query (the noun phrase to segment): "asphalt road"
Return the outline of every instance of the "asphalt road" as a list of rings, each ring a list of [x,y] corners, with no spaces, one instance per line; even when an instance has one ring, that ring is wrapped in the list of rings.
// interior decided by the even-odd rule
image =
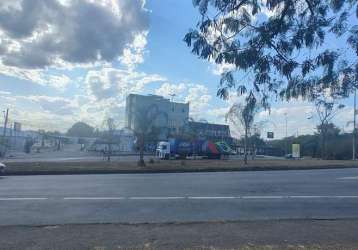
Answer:
[[[61,224],[106,223],[173,222],[239,220],[312,219],[341,219],[358,218],[358,169],[342,169],[336,170],[241,172],[209,173],[142,174],[100,175],[22,176],[0,177],[0,225],[46,225]]]

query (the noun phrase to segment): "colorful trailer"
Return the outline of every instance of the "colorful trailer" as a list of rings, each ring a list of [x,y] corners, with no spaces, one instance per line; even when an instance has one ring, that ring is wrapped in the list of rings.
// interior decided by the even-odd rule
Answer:
[[[163,141],[159,142],[156,150],[156,154],[158,158],[163,159],[170,159],[174,158],[176,159],[181,158],[183,159],[187,157],[194,156],[199,156],[211,159],[220,159],[222,155],[227,155],[235,153],[225,142],[219,142],[215,143],[209,140],[202,140],[188,141],[174,138],[167,141]]]

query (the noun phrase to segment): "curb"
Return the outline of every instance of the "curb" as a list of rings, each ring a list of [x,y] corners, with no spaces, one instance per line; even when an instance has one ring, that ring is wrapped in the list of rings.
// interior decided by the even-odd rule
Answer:
[[[71,171],[65,170],[53,171],[49,170],[39,171],[8,171],[2,176],[16,176],[39,175],[78,175],[101,174],[149,174],[172,173],[191,173],[230,172],[237,172],[260,171],[273,171],[312,170],[338,169],[358,168],[358,166],[350,166],[334,165],[329,166],[320,166],[312,167],[308,166],[304,167],[259,167],[251,166],[240,168],[221,168],[187,169],[163,169],[157,170],[153,169],[125,170],[79,170]]]

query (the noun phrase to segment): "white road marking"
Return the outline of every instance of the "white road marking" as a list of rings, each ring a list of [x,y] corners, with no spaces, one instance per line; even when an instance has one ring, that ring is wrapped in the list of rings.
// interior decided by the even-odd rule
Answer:
[[[287,196],[287,198],[296,199],[312,199],[327,198],[338,198],[335,196],[316,196],[318,195],[312,196],[305,195],[302,195],[298,196]]]
[[[222,200],[226,199],[247,200],[264,200],[277,199],[275,200],[282,199],[358,199],[358,195],[287,195],[285,196],[167,196],[169,197],[163,196],[164,197],[158,196],[145,196],[141,197],[137,196],[129,197],[64,197],[59,199],[68,200],[179,200],[183,199],[194,200],[217,200],[221,199]],[[45,197],[0,197],[0,201],[29,201],[33,200],[34,201],[47,200],[51,198]]]
[[[0,198],[0,201],[19,201],[34,200],[46,200],[49,198],[40,197],[42,198],[36,197],[32,198],[32,197],[13,197],[9,198]]]
[[[65,197],[62,199],[67,200],[122,200],[126,198],[122,197]]]
[[[128,197],[128,199],[133,200],[170,200],[181,199],[185,199],[185,197],[181,197],[177,196],[178,197]]]
[[[237,198],[246,199],[279,199],[288,198],[284,196],[242,196]]]
[[[336,179],[345,180],[358,180],[358,176],[352,176],[350,177],[344,177],[338,178]]]
[[[231,196],[224,196],[222,197],[218,196],[206,197],[202,197],[190,196],[186,198],[191,199],[236,199],[239,197]]]

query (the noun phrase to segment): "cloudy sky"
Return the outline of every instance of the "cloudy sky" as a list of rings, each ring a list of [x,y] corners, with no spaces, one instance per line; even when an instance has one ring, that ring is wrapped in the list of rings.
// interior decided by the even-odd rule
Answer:
[[[84,121],[100,129],[105,117],[113,117],[123,126],[124,118],[125,97],[130,93],[157,94],[167,97],[171,94],[176,94],[175,101],[190,102],[190,115],[196,119],[205,119],[211,122],[225,123],[224,115],[230,105],[238,99],[233,95],[226,102],[215,96],[222,68],[192,56],[182,39],[189,28],[194,27],[199,17],[190,0],[145,0],[80,0],[0,0],[0,110],[10,109],[10,122],[18,121],[22,123],[24,128],[66,131],[75,121]],[[315,112],[311,104],[302,102],[288,103],[276,102],[270,113],[262,111],[257,118],[267,121],[262,132],[274,131],[277,137],[283,136],[285,128],[285,113],[287,113],[289,135],[314,132],[315,119],[307,120]],[[334,120],[340,128],[349,131],[353,128],[345,125],[352,119],[352,100],[345,100],[346,107]]]

